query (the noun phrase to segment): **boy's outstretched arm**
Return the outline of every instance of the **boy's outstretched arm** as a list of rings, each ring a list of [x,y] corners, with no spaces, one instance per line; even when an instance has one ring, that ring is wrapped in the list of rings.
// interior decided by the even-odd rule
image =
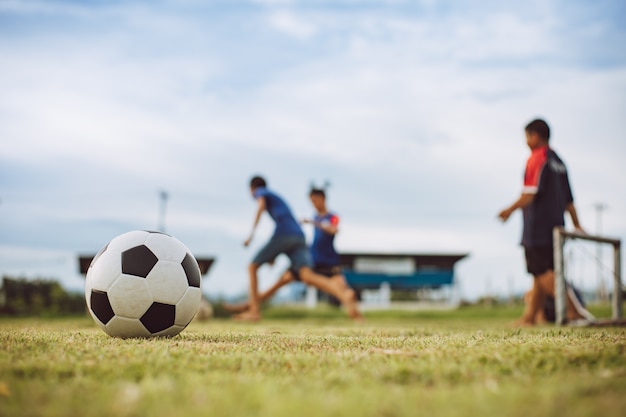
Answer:
[[[515,201],[512,205],[507,208],[503,210],[498,214],[498,218],[503,222],[506,222],[512,213],[516,210],[528,206],[534,200],[535,194],[527,193],[522,193],[517,201]]]
[[[581,226],[578,218],[577,211],[573,203],[574,202],[570,203],[569,203],[566,209],[570,216],[575,229],[577,231],[582,233],[586,233],[582,227]]]
[[[307,224],[311,224],[320,229],[329,234],[334,235],[338,233],[338,229],[337,225],[330,223],[326,222],[322,223],[323,222],[318,222],[312,219],[303,219],[300,223]]]
[[[248,246],[251,242],[253,238],[255,230],[260,220],[261,216],[266,209],[266,202],[264,197],[259,197],[257,200],[258,204],[257,209],[255,216],[253,225],[252,230],[249,236],[244,242],[244,246]]]

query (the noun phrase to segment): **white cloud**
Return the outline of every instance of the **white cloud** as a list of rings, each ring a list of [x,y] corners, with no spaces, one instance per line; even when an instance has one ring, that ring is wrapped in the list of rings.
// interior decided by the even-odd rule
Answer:
[[[272,11],[269,16],[269,24],[275,29],[281,32],[299,39],[307,39],[315,35],[317,31],[316,27],[310,20],[308,21],[302,16],[298,16],[294,13],[286,10]]]

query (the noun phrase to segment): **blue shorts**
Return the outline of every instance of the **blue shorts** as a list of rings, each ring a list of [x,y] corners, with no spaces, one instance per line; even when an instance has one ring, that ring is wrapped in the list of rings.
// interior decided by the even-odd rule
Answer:
[[[253,264],[260,265],[274,261],[278,255],[283,254],[287,255],[291,262],[290,270],[298,271],[303,267],[307,267],[311,268],[313,264],[311,256],[304,237],[302,236],[273,236],[264,247],[261,248],[252,261]]]

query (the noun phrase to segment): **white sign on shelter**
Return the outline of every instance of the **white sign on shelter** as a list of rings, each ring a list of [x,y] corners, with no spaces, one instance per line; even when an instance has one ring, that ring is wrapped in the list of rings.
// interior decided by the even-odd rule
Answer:
[[[414,260],[410,257],[402,258],[387,258],[365,257],[357,257],[354,262],[354,270],[359,273],[371,273],[393,275],[410,275],[414,274],[416,269]]]

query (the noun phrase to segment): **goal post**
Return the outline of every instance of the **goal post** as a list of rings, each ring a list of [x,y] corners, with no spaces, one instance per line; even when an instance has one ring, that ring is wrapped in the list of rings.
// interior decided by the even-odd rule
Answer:
[[[622,304],[623,300],[621,276],[621,242],[619,239],[609,238],[604,236],[590,235],[578,232],[568,232],[562,227],[555,227],[553,232],[554,242],[554,265],[555,287],[555,312],[556,324],[563,325],[567,323],[566,308],[567,286],[564,272],[565,268],[565,264],[563,252],[564,245],[567,239],[579,239],[612,245],[613,249],[613,278],[612,307],[612,320],[620,320],[623,316],[623,309]]]

